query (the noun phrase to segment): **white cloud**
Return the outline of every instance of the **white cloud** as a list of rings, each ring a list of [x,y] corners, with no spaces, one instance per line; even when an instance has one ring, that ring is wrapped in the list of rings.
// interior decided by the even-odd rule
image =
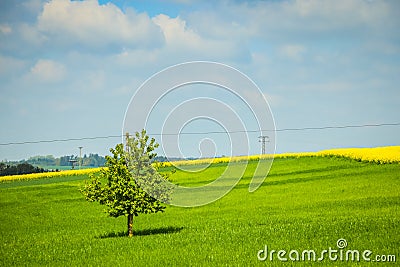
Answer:
[[[36,27],[29,24],[23,23],[19,25],[18,30],[21,37],[24,43],[28,43],[37,47],[41,46],[47,39],[44,35],[40,33]],[[26,46],[25,49],[27,49]],[[17,44],[20,45],[22,44]]]
[[[248,12],[247,7],[242,9],[240,5],[228,6],[220,5],[216,0],[214,9],[207,12],[201,11],[197,11],[190,13],[184,18],[195,31],[202,36],[210,38],[232,40],[244,39],[255,35],[259,29],[258,27],[248,27],[251,20],[251,18],[246,18],[241,14]]]
[[[295,60],[301,60],[302,58],[302,56],[306,50],[304,46],[300,45],[284,45],[280,47],[280,51],[282,55],[288,58]]]
[[[96,0],[82,1],[54,0],[44,4],[43,11],[38,18],[38,27],[40,31],[63,43],[70,43],[82,45],[86,45],[93,48],[98,47],[116,46],[121,47],[154,46],[159,44],[162,40],[162,36],[158,27],[154,25],[146,13],[137,14],[133,9],[128,9],[125,13],[116,6],[110,3],[100,6]]]
[[[167,47],[164,52],[175,54],[177,53],[181,55],[185,53],[193,58],[185,58],[184,60],[202,59],[225,60],[235,58],[246,59],[250,58],[250,54],[246,47],[242,46],[240,42],[231,42],[231,40],[215,38],[208,36],[203,36],[195,31],[193,28],[188,26],[186,21],[180,17],[172,18],[163,14],[161,14],[153,18],[154,23],[160,27],[165,37]]]
[[[180,46],[187,46],[196,47],[200,45],[202,41],[200,36],[196,34],[193,30],[186,27],[186,22],[178,17],[176,18],[170,18],[168,15],[161,14],[153,18],[154,23],[158,25],[161,28],[166,40],[167,44],[171,45]]]
[[[262,38],[268,41],[278,41],[292,39],[298,39],[311,40],[321,38],[347,36],[351,37],[358,36],[365,36],[369,38],[371,33],[376,34],[382,34],[382,27],[397,28],[398,23],[396,11],[391,9],[391,5],[386,1],[346,0],[295,0],[291,1],[224,1],[215,3],[214,9],[207,12],[200,11],[188,14],[188,23],[203,36],[209,35],[232,39]]]
[[[5,35],[10,34],[12,32],[12,28],[7,24],[0,24],[0,32]]]
[[[36,62],[36,63],[31,69],[30,71],[30,75],[36,79],[41,82],[58,82],[64,79],[66,75],[66,71],[65,66],[61,64],[51,60],[47,60],[41,59]]]
[[[289,22],[291,26],[295,26],[295,22],[304,22],[297,24],[299,28],[308,26],[312,30],[328,30],[344,26],[352,28],[356,26],[371,26],[387,16],[389,12],[387,4],[383,1],[378,1],[370,2],[363,0],[338,0],[334,1],[328,0],[296,0],[298,1],[288,2],[280,6],[281,13],[276,15],[288,15],[287,19],[283,19],[282,23]],[[305,25],[305,23],[318,21],[319,23]]]
[[[34,13],[38,13],[42,9],[43,1],[44,0],[27,0],[23,2],[22,1],[21,5],[31,12]]]
[[[163,57],[160,54],[160,50],[133,49],[127,50],[127,49],[119,53],[112,56],[112,63],[117,65],[125,69],[130,69],[134,68],[138,69],[142,69],[151,65],[155,65],[161,61],[159,60]]]

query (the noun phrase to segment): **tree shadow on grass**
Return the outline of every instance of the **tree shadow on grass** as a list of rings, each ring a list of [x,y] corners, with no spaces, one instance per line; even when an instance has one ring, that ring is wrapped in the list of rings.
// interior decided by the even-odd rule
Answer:
[[[138,236],[156,235],[159,234],[169,234],[176,233],[180,232],[183,228],[184,227],[174,227],[170,226],[168,227],[164,227],[152,229],[134,230],[133,233],[133,237]],[[108,238],[127,237],[127,231],[122,231],[118,232],[114,232],[103,234],[96,237],[101,239]]]

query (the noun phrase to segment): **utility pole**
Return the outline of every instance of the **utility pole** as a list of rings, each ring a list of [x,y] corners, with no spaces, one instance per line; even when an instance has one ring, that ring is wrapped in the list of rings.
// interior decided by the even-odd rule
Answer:
[[[258,141],[261,142],[262,146],[262,154],[265,154],[266,152],[266,142],[269,142],[269,136],[260,136],[257,138],[261,139]]]
[[[80,154],[79,159],[79,169],[81,169],[82,165],[82,148],[84,147],[80,146],[78,147],[80,152],[78,153],[80,153],[79,156]]]

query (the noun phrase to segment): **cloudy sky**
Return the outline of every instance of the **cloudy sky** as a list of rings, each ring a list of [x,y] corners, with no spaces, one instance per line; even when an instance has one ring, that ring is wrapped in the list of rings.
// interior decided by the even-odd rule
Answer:
[[[46,143],[10,145],[5,143],[120,135],[126,109],[132,96],[144,81],[157,72],[172,65],[188,61],[212,61],[229,65],[248,75],[258,86],[268,101],[274,117],[277,129],[391,123],[400,123],[400,2],[396,0],[318,0],[208,1],[186,0],[151,1],[145,0],[130,1],[120,0],[108,1],[32,0],[0,1],[0,111],[1,117],[0,144],[0,160],[15,160],[37,155],[52,155],[78,154],[78,146],[83,146],[83,153],[106,154],[109,148],[120,142],[122,138],[114,138]],[[400,125],[322,130],[288,131],[277,132],[276,143],[277,152],[308,151],[339,147],[367,147],[389,145],[400,145]],[[205,135],[181,141],[185,156],[199,156],[197,141],[214,137]],[[187,127],[187,131],[221,130],[220,125],[193,124]],[[228,154],[223,139],[215,138],[217,155]],[[200,90],[203,98],[210,89],[192,88],[186,92],[187,97],[197,97]],[[248,138],[252,145],[250,153],[259,153],[257,134]],[[175,97],[166,97],[164,105],[172,110],[178,104]],[[231,98],[220,93],[220,101]],[[192,106],[195,110],[205,108],[200,106]],[[235,107],[234,100],[226,105]],[[219,95],[211,93],[214,99]],[[251,118],[249,114],[241,119]]]

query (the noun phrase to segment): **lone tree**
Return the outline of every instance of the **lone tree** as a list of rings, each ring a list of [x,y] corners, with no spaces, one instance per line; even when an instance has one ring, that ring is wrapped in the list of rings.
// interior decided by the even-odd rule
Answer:
[[[133,236],[133,217],[143,213],[150,213],[163,212],[165,208],[161,202],[168,203],[169,197],[173,188],[164,182],[168,179],[168,174],[160,174],[157,170],[159,165],[152,163],[152,159],[157,155],[152,151],[159,146],[152,137],[151,141],[143,129],[140,134],[136,131],[135,137],[130,137],[127,133],[126,148],[126,152],[122,144],[116,145],[115,149],[109,149],[113,156],[106,156],[106,168],[103,168],[98,176],[91,175],[90,179],[81,190],[87,200],[92,202],[95,201],[107,206],[106,213],[112,217],[127,216],[128,236]]]

